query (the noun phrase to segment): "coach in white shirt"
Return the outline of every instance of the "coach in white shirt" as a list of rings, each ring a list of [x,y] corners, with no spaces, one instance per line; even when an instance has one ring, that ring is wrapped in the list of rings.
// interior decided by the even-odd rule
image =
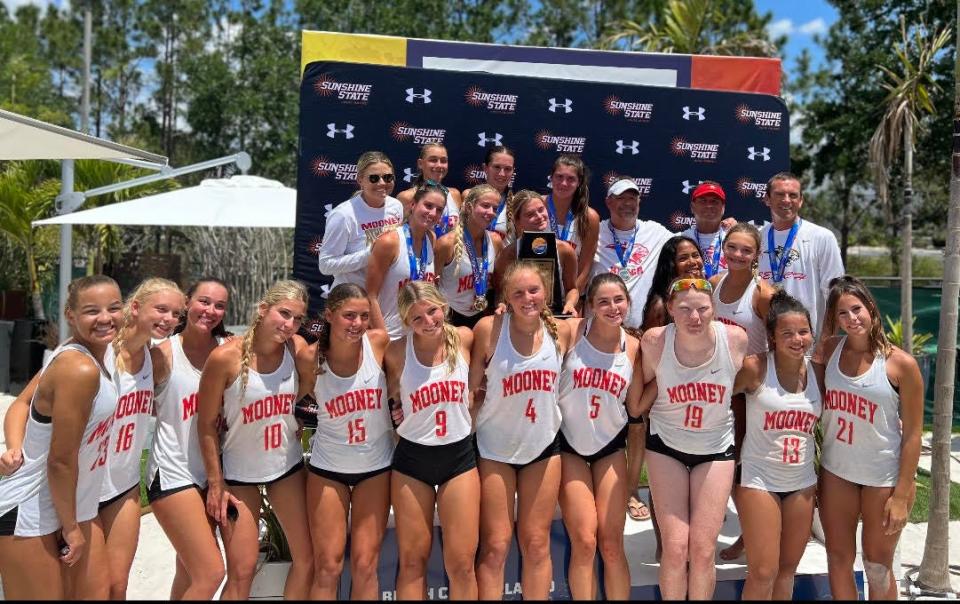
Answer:
[[[771,211],[772,224],[768,224],[761,230],[761,251],[759,263],[759,273],[762,278],[776,287],[780,287],[800,301],[809,310],[816,335],[820,334],[830,282],[834,278],[844,274],[839,246],[833,233],[827,229],[801,218],[799,214],[803,203],[802,186],[797,176],[787,172],[782,172],[775,175],[769,180],[764,201]]]

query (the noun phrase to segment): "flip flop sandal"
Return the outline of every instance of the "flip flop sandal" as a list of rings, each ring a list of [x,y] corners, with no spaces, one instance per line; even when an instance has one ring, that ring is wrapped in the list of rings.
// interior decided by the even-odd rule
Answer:
[[[628,514],[633,521],[645,521],[650,519],[650,514],[649,510],[643,501],[631,498],[628,502]]]

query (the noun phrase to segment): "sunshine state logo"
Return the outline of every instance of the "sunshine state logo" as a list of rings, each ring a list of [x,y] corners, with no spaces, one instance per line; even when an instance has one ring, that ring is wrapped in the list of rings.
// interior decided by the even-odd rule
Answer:
[[[739,104],[735,110],[735,116],[738,121],[744,124],[752,124],[759,128],[769,130],[781,130],[782,112],[754,110],[745,104]]]
[[[736,182],[736,188],[740,195],[747,198],[752,197],[759,199],[764,197],[766,195],[767,185],[766,183],[759,183],[753,182],[749,177],[741,177]]]
[[[627,121],[636,122],[648,122],[652,119],[652,115],[654,107],[653,103],[632,102],[624,101],[614,95],[610,95],[603,102],[604,108],[610,115],[622,115]]]
[[[668,217],[668,223],[674,231],[679,231],[687,228],[693,225],[694,221],[693,217],[687,215],[680,211],[675,211]]]
[[[687,157],[697,162],[712,163],[717,161],[719,149],[719,144],[688,142],[684,137],[674,137],[670,144],[670,152],[676,156],[681,157]]]
[[[446,130],[435,128],[421,128],[412,126],[404,122],[396,122],[391,126],[390,131],[392,138],[398,142],[413,142],[414,144],[421,145],[429,143],[443,143],[445,138]]]
[[[364,105],[368,104],[373,87],[371,84],[336,82],[330,75],[323,74],[314,81],[313,88],[317,95],[323,97],[330,97],[336,95],[336,98],[345,104]]]
[[[339,163],[330,161],[324,156],[319,156],[310,163],[311,171],[315,176],[323,178],[333,174],[336,181],[341,182],[355,182],[357,173],[356,164],[350,163]]]
[[[583,153],[586,142],[586,137],[566,136],[553,135],[549,130],[541,130],[535,136],[535,142],[540,149],[547,150],[553,149],[557,152],[578,153]]]
[[[466,90],[464,97],[467,103],[472,106],[485,108],[493,113],[508,114],[514,113],[519,99],[518,95],[512,94],[487,92],[477,86],[472,86]]]

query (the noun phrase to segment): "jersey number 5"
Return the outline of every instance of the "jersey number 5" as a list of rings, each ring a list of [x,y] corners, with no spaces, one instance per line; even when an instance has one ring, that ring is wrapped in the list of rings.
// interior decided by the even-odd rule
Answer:
[[[597,419],[599,415],[600,405],[599,403],[600,397],[599,395],[591,395],[590,406],[589,419]]]

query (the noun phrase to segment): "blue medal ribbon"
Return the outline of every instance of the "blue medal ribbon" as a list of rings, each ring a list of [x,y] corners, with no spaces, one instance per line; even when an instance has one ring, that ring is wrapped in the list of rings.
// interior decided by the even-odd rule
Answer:
[[[485,297],[487,290],[487,285],[489,274],[488,242],[486,232],[483,236],[483,242],[481,247],[482,259],[482,263],[478,257],[475,248],[472,235],[465,229],[464,236],[474,277],[474,286],[476,297]]]
[[[428,244],[426,235],[424,233],[419,261],[415,255],[414,250],[411,231],[408,223],[403,223],[403,230],[406,238],[408,258],[410,270],[410,280],[423,280],[428,262]]]
[[[487,228],[487,230],[492,231],[496,230],[496,224],[506,205],[507,197],[506,193],[502,194],[500,202],[498,206],[496,214]]]
[[[547,196],[547,206],[551,228],[560,240],[567,241],[572,222],[573,222],[573,214],[572,207],[568,210],[565,223],[562,230],[558,230],[558,225],[556,215],[556,211],[551,194]]]
[[[773,281],[776,285],[783,280],[790,250],[803,219],[799,219],[791,226],[778,261],[776,251],[774,234],[775,228],[771,223],[768,233],[768,255],[770,263]]]
[[[629,268],[627,266],[632,252],[637,232],[637,227],[635,226],[629,242],[623,242],[622,245],[611,222],[608,222],[608,227],[612,236],[616,253],[621,265],[625,268]]]
[[[426,179],[423,185],[433,186],[438,188],[444,193],[444,210],[438,222],[434,227],[435,234],[438,238],[445,234],[449,231],[449,224],[450,220],[449,211],[449,205],[447,200],[449,195],[449,189],[440,183],[431,179]]]
[[[718,232],[716,237],[712,244],[714,249],[713,256],[711,261],[704,260],[705,265],[704,270],[707,279],[720,272],[720,262],[724,232],[721,227]],[[698,245],[701,245],[699,232],[694,225],[694,234]]]

